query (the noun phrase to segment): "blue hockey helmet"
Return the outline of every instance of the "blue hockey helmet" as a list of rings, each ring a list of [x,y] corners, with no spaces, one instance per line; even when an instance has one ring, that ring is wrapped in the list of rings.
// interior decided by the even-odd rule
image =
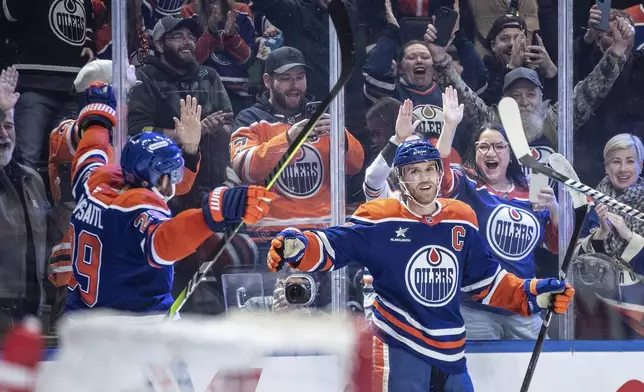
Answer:
[[[157,186],[160,178],[164,175],[168,175],[172,185],[181,182],[183,175],[184,162],[181,150],[173,140],[161,134],[149,132],[143,132],[131,137],[126,144],[121,153],[121,166],[125,182],[138,187],[152,188]]]
[[[399,169],[406,165],[428,161],[436,161],[439,169],[442,170],[442,164],[440,154],[436,147],[429,141],[421,139],[402,142],[397,148],[393,164],[395,169]]]

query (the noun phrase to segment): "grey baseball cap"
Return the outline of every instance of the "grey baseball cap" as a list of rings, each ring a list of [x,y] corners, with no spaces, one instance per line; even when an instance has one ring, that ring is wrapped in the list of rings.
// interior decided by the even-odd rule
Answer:
[[[536,71],[529,68],[520,67],[511,71],[505,76],[504,81],[504,85],[503,90],[504,92],[516,81],[524,79],[530,82],[539,88],[544,89],[541,83],[538,75]]]
[[[271,52],[265,62],[265,72],[269,74],[274,73],[281,74],[297,66],[302,66],[306,68],[311,68],[306,65],[303,55],[298,49],[292,47],[284,46]]]
[[[173,15],[171,16],[166,16],[159,20],[154,27],[153,32],[153,38],[156,42],[161,39],[163,35],[172,31],[179,28],[184,27],[188,28],[193,34],[197,39],[200,34],[200,30],[198,22],[194,19],[190,18],[184,18],[178,15]]]

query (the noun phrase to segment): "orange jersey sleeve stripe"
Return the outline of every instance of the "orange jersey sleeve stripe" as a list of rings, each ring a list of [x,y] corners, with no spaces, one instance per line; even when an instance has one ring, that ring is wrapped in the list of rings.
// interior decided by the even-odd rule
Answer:
[[[319,266],[323,263],[328,270],[332,265],[332,260],[328,259],[324,259],[324,252],[319,239],[315,234],[309,231],[302,232],[307,239],[308,243],[304,255],[298,264],[296,268],[301,271],[312,271],[317,270]]]
[[[507,273],[503,277],[495,289],[490,300],[489,305],[502,308],[524,316],[529,316],[527,295],[524,290],[524,280],[517,277],[511,273]],[[537,280],[534,278],[532,282],[536,284]]]
[[[347,149],[347,153],[345,154],[346,164],[346,174],[351,175],[357,174],[361,169],[364,163],[364,150],[361,144],[355,137],[345,130],[346,139],[346,143],[348,143]]]
[[[80,141],[72,165],[72,178],[75,178],[78,173],[83,167],[95,162],[107,163],[110,144],[109,143],[109,131],[103,127],[97,126],[92,126],[85,131],[83,137]],[[95,158],[101,154],[105,158],[103,162],[99,158]]]
[[[377,301],[374,301],[373,306],[386,320],[400,329],[424,342],[426,344],[433,347],[441,349],[451,349],[462,348],[465,344],[465,338],[456,341],[440,342],[426,337],[422,332],[411,326],[401,321],[382,308]]]
[[[150,228],[148,238],[150,242],[152,260],[157,263],[163,265],[171,264],[188,256],[194,252],[205,240],[213,234],[207,225],[200,209],[191,209],[183,212],[172,219],[163,222]]]

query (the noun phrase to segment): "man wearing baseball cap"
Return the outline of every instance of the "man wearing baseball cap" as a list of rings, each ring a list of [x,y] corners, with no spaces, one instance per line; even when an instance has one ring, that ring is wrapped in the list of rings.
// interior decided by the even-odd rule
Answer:
[[[202,136],[201,140],[202,162],[192,191],[187,195],[173,199],[170,207],[176,212],[196,206],[202,199],[201,194],[227,181],[226,168],[228,164],[228,146],[232,116],[231,104],[220,77],[213,68],[197,64],[195,56],[196,42],[200,34],[197,20],[175,16],[166,16],[159,20],[155,26],[152,34],[155,47],[155,56],[149,56],[144,65],[137,69],[136,77],[141,83],[130,91],[128,110],[128,134],[133,135],[145,130],[160,133],[175,138],[175,124],[173,118],[180,118],[180,101],[190,95],[202,106]]]
[[[508,14],[500,17],[495,20],[485,40],[486,49],[491,51],[482,59],[488,72],[488,81],[487,86],[476,92],[487,105],[493,105],[499,102],[503,95],[504,76],[512,70],[521,67],[530,67],[537,70],[545,88],[546,98],[556,99],[557,89],[556,78],[558,70],[546,50],[537,32],[528,32],[524,18]],[[528,42],[529,38],[533,42]]]
[[[307,73],[309,69],[301,52],[296,48],[284,46],[273,51],[265,61],[264,85],[267,90],[253,106],[242,111],[237,115],[234,126],[236,130],[231,137],[231,165],[243,182],[248,184],[261,183],[295,139],[320,103],[307,94]],[[280,197],[271,204],[270,218],[279,220],[304,218],[310,221],[328,218],[330,214],[330,188],[329,171],[331,118],[326,112],[317,123],[310,136],[288,168],[281,174],[276,187]],[[347,175],[354,175],[360,171],[364,158],[364,151],[358,140],[345,130],[345,170]],[[270,242],[259,242],[260,252],[269,250]]]

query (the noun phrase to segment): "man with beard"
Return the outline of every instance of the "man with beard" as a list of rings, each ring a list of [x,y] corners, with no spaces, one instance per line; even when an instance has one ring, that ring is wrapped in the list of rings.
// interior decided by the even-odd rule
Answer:
[[[542,85],[536,72],[530,68],[519,67],[508,73],[504,78],[503,95],[511,97],[518,102],[527,139],[533,150],[533,155],[542,162],[547,162],[548,155],[557,150],[558,105],[543,100]],[[621,19],[610,27],[614,38],[612,45],[605,52],[602,58],[589,75],[575,86],[573,93],[573,131],[578,130],[590,117],[606,96],[626,63],[626,53],[630,48],[629,43],[633,34],[633,30],[626,20]],[[449,56],[443,48],[433,43],[436,36],[436,28],[429,24],[425,37],[431,53],[437,82],[444,89],[451,85],[455,88],[465,109],[465,118],[469,118],[475,130],[489,122],[500,122],[496,105],[489,106],[466,85],[456,71]]]
[[[197,20],[166,16],[159,20],[152,31],[155,50],[154,56],[148,56],[144,65],[137,69],[136,77],[141,83],[130,91],[129,97],[128,128],[130,136],[142,131],[161,133],[173,139],[180,144],[175,131],[175,120],[180,118],[180,101],[188,95],[195,97],[202,107],[201,124],[202,135],[199,148],[202,156],[198,173],[191,191],[184,195],[173,198],[168,204],[174,215],[188,209],[200,207],[203,196],[216,187],[222,185],[234,186],[238,180],[229,168],[228,146],[230,139],[230,125],[232,121],[232,113],[231,104],[219,75],[213,68],[198,65],[195,57],[196,41],[200,34]],[[215,245],[220,238],[214,233],[196,252],[178,264],[175,270],[175,278],[174,291],[183,289],[198,267],[199,263],[210,259]],[[187,311],[195,311],[198,303],[207,302],[211,310],[217,311],[216,305],[206,300],[202,301],[196,298],[194,302],[189,303]],[[242,247],[245,251],[248,246],[244,244]],[[234,249],[242,252],[235,244]]]
[[[195,97],[202,107],[202,137],[200,145],[203,159],[193,190],[185,197],[177,197],[182,205],[180,209],[194,207],[201,201],[203,194],[209,192],[212,188],[225,182],[227,178],[226,169],[228,162],[228,146],[232,116],[231,104],[219,76],[214,69],[206,66],[199,66],[195,59],[196,38],[199,34],[198,24],[195,20],[169,16],[161,19],[152,31],[156,49],[154,57],[149,57],[144,65],[137,70],[137,79],[142,83],[134,88],[130,92],[128,126],[130,136],[142,130],[161,133],[176,140],[174,125],[174,118],[180,118],[180,100],[188,95]],[[181,206],[174,204],[175,209]]]
[[[302,130],[312,112],[306,109],[309,99],[306,95],[308,67],[301,52],[294,48],[286,46],[272,52],[266,60],[263,81],[267,90],[257,103],[238,114],[235,123],[236,130],[231,137],[231,165],[245,184],[262,184],[284,153]],[[302,147],[289,166],[284,170],[276,184],[275,188],[280,197],[271,203],[271,211],[266,220],[283,220],[276,226],[283,225],[288,220],[305,218],[306,222],[318,223],[330,218],[330,141],[331,117],[325,113],[317,124],[308,140]],[[345,129],[345,169],[348,176],[359,172],[363,164],[364,156],[363,146]],[[264,243],[267,252],[269,243]],[[271,237],[261,236],[265,240]]]
[[[14,108],[20,95],[14,92],[18,82],[18,72],[12,67],[0,73],[0,190],[0,256],[0,323],[0,336],[4,335],[13,322],[19,320],[26,314],[40,315],[44,301],[45,268],[48,252],[52,242],[58,240],[62,234],[55,230],[56,226],[52,224],[49,213],[50,208],[42,179],[36,171],[27,166],[18,163],[14,156],[14,150],[16,143],[16,133],[14,125]]]

